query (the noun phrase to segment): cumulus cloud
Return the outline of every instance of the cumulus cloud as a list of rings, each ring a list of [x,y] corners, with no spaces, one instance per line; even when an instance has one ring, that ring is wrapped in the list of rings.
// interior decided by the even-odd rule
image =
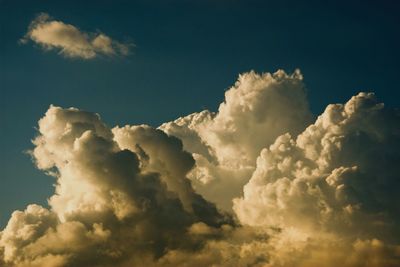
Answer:
[[[25,36],[21,40],[22,43],[26,43],[30,40],[37,44],[45,50],[55,50],[65,57],[87,59],[91,59],[101,55],[108,56],[125,56],[129,54],[132,46],[132,44],[119,42],[100,32],[94,33],[90,33],[84,32],[71,24],[67,24],[61,21],[53,20],[47,13],[42,13],[35,18],[31,23]]]
[[[257,160],[257,166],[250,180],[244,187],[244,196],[234,200],[234,210],[242,224],[256,226],[268,226],[273,225],[286,231],[288,229],[294,230],[309,242],[330,243],[335,247],[348,247],[346,256],[350,262],[345,261],[340,264],[351,266],[397,266],[400,262],[400,227],[400,210],[398,193],[400,168],[397,163],[400,159],[400,113],[395,110],[385,109],[383,104],[378,102],[373,93],[359,93],[344,104],[329,105],[321,116],[301,134],[294,138],[287,134],[282,135],[270,146],[262,150]],[[361,254],[368,254],[369,259],[365,259]],[[340,249],[328,248],[332,251],[340,251]],[[348,253],[355,253],[350,258]],[[392,255],[387,254],[392,249]]]
[[[152,261],[162,256],[169,250],[183,248],[190,251],[201,245],[203,241],[191,237],[190,228],[199,223],[213,230],[232,223],[231,217],[219,213],[214,204],[208,202],[198,194],[194,192],[185,176],[193,166],[194,162],[190,154],[182,150],[182,144],[178,139],[148,126],[138,126],[134,128],[114,129],[125,138],[122,144],[118,143],[112,132],[100,119],[99,115],[74,109],[64,109],[52,106],[39,122],[39,136],[34,140],[35,148],[32,153],[38,168],[47,171],[57,178],[55,193],[49,200],[50,209],[35,205],[28,206],[26,210],[14,212],[8,224],[1,234],[0,245],[3,249],[4,261],[13,266],[115,266],[114,264],[127,264],[135,260]]]
[[[197,166],[189,175],[193,182],[195,188],[208,199],[216,203],[222,208],[229,210],[232,205],[232,198],[240,196],[243,186],[248,180],[255,167],[255,161],[261,149],[270,145],[280,135],[287,132],[297,136],[312,120],[312,116],[309,110],[303,78],[299,70],[290,75],[280,70],[273,74],[267,73],[261,75],[254,72],[245,73],[239,76],[238,81],[225,94],[225,100],[219,107],[218,112],[214,113],[207,111],[192,114],[164,124],[160,128],[169,134],[179,137],[187,150],[192,152]]]
[[[302,75],[299,70],[290,75],[280,70],[275,73],[258,74],[251,72],[240,75],[236,84],[225,93],[225,100],[216,112],[202,111],[163,124],[157,129],[144,125],[132,125],[110,128],[101,121],[99,115],[72,108],[67,109],[51,106],[40,121],[32,155],[37,167],[56,178],[55,194],[49,199],[49,209],[31,203],[24,211],[14,211],[6,227],[0,233],[0,264],[7,266],[179,266],[249,266],[282,267],[345,266],[394,267],[400,265],[400,198],[397,190],[400,184],[400,111],[384,107],[372,93],[359,93],[344,104],[331,104],[314,120],[309,109]]]

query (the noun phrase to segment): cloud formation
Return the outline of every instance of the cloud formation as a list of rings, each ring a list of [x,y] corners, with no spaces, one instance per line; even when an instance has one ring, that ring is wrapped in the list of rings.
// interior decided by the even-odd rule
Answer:
[[[33,41],[45,50],[54,50],[59,51],[60,54],[66,57],[72,58],[91,59],[101,55],[108,56],[125,56],[129,54],[132,46],[132,44],[119,42],[100,32],[94,33],[87,33],[80,30],[76,27],[70,24],[67,24],[61,21],[53,20],[47,13],[42,13],[35,18],[31,23],[25,36],[21,40],[22,43]]]
[[[272,225],[286,231],[295,231],[295,238],[306,246],[313,243],[320,244],[329,244],[324,253],[331,251],[330,262],[339,261],[341,266],[397,266],[400,262],[400,199],[398,195],[400,167],[397,163],[400,159],[400,113],[396,110],[385,109],[383,104],[378,102],[373,93],[359,93],[344,104],[329,105],[321,116],[302,133],[295,138],[288,134],[280,135],[272,145],[262,150],[257,160],[257,166],[250,180],[244,187],[244,196],[235,199],[233,208],[241,223],[245,225],[264,227]],[[308,265],[312,266],[312,257],[303,259]],[[316,253],[310,248],[306,248],[309,254]],[[295,259],[292,264],[297,265],[299,260]],[[322,259],[316,258],[315,264]]]
[[[206,229],[218,229],[225,225],[232,225],[232,219],[218,212],[214,204],[208,202],[193,191],[188,180],[183,180],[187,171],[193,167],[194,162],[190,154],[182,150],[182,145],[179,140],[149,126],[139,126],[132,128],[116,129],[124,140],[123,145],[119,145],[113,138],[113,133],[100,119],[98,115],[74,109],[65,109],[51,106],[39,123],[39,136],[34,140],[35,148],[32,153],[38,168],[48,172],[57,178],[55,194],[49,199],[50,210],[37,205],[29,205],[26,210],[14,212],[7,226],[1,234],[0,242],[4,255],[4,261],[14,266],[116,266],[113,264],[135,264],[131,261],[153,261],[165,254],[167,250],[182,248],[189,251],[202,245],[202,241],[191,237],[190,229],[199,225]],[[156,152],[153,146],[161,143]],[[134,148],[128,151],[125,146]],[[172,160],[179,160],[179,165]]]
[[[216,112],[202,111],[165,123],[156,129],[146,125],[132,125],[110,128],[103,123],[98,115],[73,108],[66,109],[51,106],[40,121],[32,155],[38,168],[57,178],[55,193],[49,200],[49,209],[31,203],[24,211],[14,211],[6,227],[0,233],[0,264],[7,266],[44,266],[53,267],[76,266],[250,266],[284,267],[343,266],[395,267],[400,265],[400,198],[397,190],[400,184],[400,114],[398,110],[385,108],[372,93],[359,93],[344,104],[331,104],[314,120],[309,109],[302,75],[299,70],[291,74],[280,72],[259,74],[251,72],[240,75],[235,85],[226,92],[224,101]]]
[[[189,175],[193,182],[195,188],[208,199],[216,203],[222,208],[229,210],[232,205],[232,199],[240,195],[243,186],[248,180],[255,167],[255,161],[261,149],[270,145],[280,135],[288,132],[294,135],[299,134],[312,120],[312,116],[309,110],[303,78],[299,70],[290,75],[280,70],[273,74],[267,73],[260,75],[254,72],[241,74],[234,86],[225,92],[225,100],[219,107],[218,112],[214,113],[207,111],[192,114],[164,124],[160,128],[169,134],[176,136],[182,140],[186,150],[191,151],[196,161],[196,167]]]

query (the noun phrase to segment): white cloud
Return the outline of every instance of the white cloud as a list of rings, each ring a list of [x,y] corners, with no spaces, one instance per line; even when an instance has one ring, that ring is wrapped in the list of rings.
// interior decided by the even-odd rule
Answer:
[[[119,42],[102,33],[87,33],[80,30],[75,26],[51,19],[48,14],[42,13],[36,19],[32,21],[26,34],[21,40],[23,44],[30,40],[36,43],[46,50],[56,50],[65,57],[75,58],[90,59],[94,58],[100,55],[111,56],[125,56],[129,54],[132,44]]]
[[[14,211],[5,229],[0,232],[0,265],[21,267],[32,266],[62,267],[67,266],[252,266],[276,267],[345,266],[394,267],[400,265],[400,199],[398,193],[400,169],[398,163],[400,159],[400,115],[398,110],[385,108],[372,93],[359,93],[344,104],[331,104],[312,124],[300,71],[291,74],[280,71],[273,74],[257,74],[252,72],[241,75],[238,82],[226,92],[225,101],[216,113],[205,111],[192,114],[164,124],[158,129],[143,125],[109,128],[101,120],[99,115],[72,108],[67,109],[51,106],[39,123],[39,134],[34,140],[32,155],[38,168],[57,178],[55,194],[49,200],[49,209],[32,204],[23,211]],[[228,214],[217,209],[214,204],[225,209]]]
[[[255,168],[255,161],[261,149],[270,146],[279,135],[289,132],[294,135],[299,134],[311,121],[312,117],[309,110],[303,78],[299,70],[290,75],[281,70],[274,73],[265,73],[261,75],[251,72],[240,75],[236,84],[225,93],[225,100],[219,107],[218,112],[214,113],[205,111],[180,118],[172,122],[164,123],[160,128],[169,134],[174,135],[181,139],[186,149],[192,152],[197,166],[190,175],[196,189],[208,199],[216,203],[222,208],[230,210],[233,198],[240,196],[243,186],[248,180]]]
[[[8,224],[1,234],[0,246],[4,252],[3,261],[13,266],[30,266],[34,263],[38,266],[83,266],[124,264],[140,256],[152,261],[156,260],[170,249],[194,249],[204,241],[191,238],[189,230],[193,224],[203,224],[207,227],[218,229],[225,224],[231,224],[231,218],[219,213],[213,204],[206,201],[199,195],[195,193],[185,175],[193,166],[194,162],[190,154],[182,150],[182,143],[176,138],[167,136],[164,132],[145,126],[119,128],[115,130],[122,140],[120,145],[111,130],[100,120],[99,115],[74,109],[65,109],[51,106],[39,123],[39,135],[34,141],[35,147],[32,154],[39,168],[49,172],[57,178],[55,193],[49,200],[50,210],[36,205],[29,205],[25,211],[15,211]]]
[[[257,161],[257,167],[250,180],[244,188],[244,196],[234,200],[234,210],[242,224],[254,226],[275,226],[283,230],[292,229],[306,237],[309,244],[315,240],[322,244],[326,239],[336,247],[343,247],[342,254],[349,256],[352,252],[358,260],[352,263],[344,261],[339,265],[359,266],[362,257],[356,256],[360,249],[373,253],[378,245],[377,254],[370,254],[367,266],[394,266],[400,262],[400,227],[400,214],[398,193],[400,168],[397,163],[400,158],[400,117],[397,111],[386,109],[376,99],[373,93],[360,93],[349,100],[345,105],[337,104],[328,106],[323,114],[301,134],[295,140],[288,134],[282,135],[268,148],[262,150]],[[330,250],[341,251],[328,246],[326,253]]]

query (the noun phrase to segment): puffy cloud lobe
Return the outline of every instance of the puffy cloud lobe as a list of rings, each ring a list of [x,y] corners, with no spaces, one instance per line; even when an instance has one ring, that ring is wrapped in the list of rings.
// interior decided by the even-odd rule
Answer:
[[[220,105],[217,114],[206,111],[192,114],[164,124],[160,128],[170,134],[182,139],[185,149],[192,152],[197,166],[190,175],[196,189],[208,199],[216,203],[222,208],[230,210],[232,206],[232,198],[240,196],[243,186],[248,180],[255,167],[255,161],[261,149],[272,144],[279,135],[289,132],[294,135],[299,134],[311,121],[312,116],[309,110],[302,74],[297,69],[292,75],[280,70],[272,74],[270,73],[259,74],[251,72],[240,75],[236,84],[225,93],[225,101]]]
[[[281,70],[274,73],[266,73],[261,75],[251,72],[240,75],[236,84],[225,93],[225,100],[220,106],[217,113],[213,114],[207,111],[196,113],[161,126],[167,132],[178,134],[189,148],[199,146],[199,142],[209,146],[220,163],[231,168],[238,168],[252,166],[261,149],[271,144],[280,134],[288,132],[297,136],[311,121],[312,117],[308,107],[302,75],[298,69],[290,75]],[[201,140],[192,140],[197,133]],[[181,128],[186,128],[187,133],[182,132]],[[203,154],[200,148],[197,153]]]
[[[175,137],[169,136],[161,130],[157,130],[145,125],[139,126],[126,126],[121,128],[116,127],[112,130],[114,134],[114,139],[122,149],[128,149],[137,153],[141,159],[142,164],[143,162],[142,170],[148,172],[155,172],[160,174],[161,181],[165,182],[168,190],[176,192],[183,206],[187,211],[201,214],[210,213],[205,218],[218,216],[216,209],[211,209],[203,208],[210,205],[198,194],[194,191],[189,180],[186,177],[188,173],[193,167],[195,162],[191,155],[187,152],[183,150],[183,146],[181,141]]]
[[[360,93],[345,104],[329,105],[321,116],[294,140],[289,134],[282,135],[268,148],[263,149],[257,161],[257,167],[249,182],[244,188],[244,196],[234,200],[234,209],[242,224],[257,226],[276,226],[283,230],[294,229],[308,238],[323,241],[323,237],[333,243],[354,244],[353,248],[347,248],[357,254],[363,250],[374,253],[366,266],[394,266],[400,262],[398,253],[389,255],[388,251],[398,251],[400,240],[400,230],[398,226],[400,222],[399,197],[396,191],[400,183],[399,179],[400,139],[400,114],[395,110],[385,109],[372,93]],[[342,261],[349,266],[358,266],[359,256],[353,256],[358,259],[351,263]],[[397,249],[389,249],[392,245]]]
[[[140,126],[128,126],[121,128],[117,127],[113,129],[115,139],[122,149],[128,149],[137,153],[142,160],[143,166],[143,170],[150,172],[156,172],[161,174],[161,178],[166,184],[169,190],[177,193],[186,210],[192,210],[192,204],[194,191],[191,187],[190,181],[186,178],[187,173],[194,167],[194,160],[190,154],[182,150],[182,144],[180,140],[174,137],[170,137],[160,130],[156,130],[146,125]]]
[[[215,117],[210,123],[203,126],[199,133],[209,145],[215,149],[215,153],[220,163],[234,168],[254,165],[254,159],[258,156],[260,149],[270,144],[281,134],[287,132],[296,135],[302,131],[306,125],[310,123],[312,118],[309,110],[303,83],[303,77],[298,69],[291,76],[280,70],[273,74],[267,73],[260,75],[253,72],[242,74],[234,86],[225,93],[225,102],[221,104]]]
[[[56,193],[49,199],[50,210],[36,205],[29,205],[25,211],[15,211],[8,224],[1,234],[0,245],[4,252],[3,261],[13,266],[113,266],[117,263],[123,264],[140,258],[152,261],[162,256],[170,249],[179,249],[192,250],[201,246],[204,240],[192,238],[189,230],[193,225],[201,223],[206,227],[218,229],[225,224],[231,224],[231,219],[225,215],[221,215],[213,205],[194,192],[185,176],[195,163],[189,153],[183,152],[181,141],[149,126],[138,126],[136,130],[126,128],[127,134],[132,130],[132,139],[123,140],[121,146],[114,137],[113,133],[100,119],[99,115],[74,109],[64,109],[52,106],[39,122],[39,136],[34,140],[35,148],[32,153],[38,167],[57,177]],[[122,134],[124,128],[114,130]],[[159,146],[155,148],[152,142]]]
[[[125,56],[129,54],[132,44],[128,43],[122,43],[112,39],[103,33],[87,33],[80,30],[75,26],[51,19],[48,14],[42,12],[36,19],[32,21],[25,36],[21,41],[25,43],[30,40],[38,44],[46,50],[58,50],[63,56],[73,58],[91,59],[100,55],[111,56]]]

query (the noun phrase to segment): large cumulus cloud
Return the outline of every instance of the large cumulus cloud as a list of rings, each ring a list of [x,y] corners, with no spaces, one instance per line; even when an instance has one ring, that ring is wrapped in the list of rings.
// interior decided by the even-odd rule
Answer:
[[[398,192],[400,184],[400,112],[396,109],[386,108],[373,93],[359,93],[344,104],[331,104],[315,120],[309,110],[303,78],[299,70],[291,74],[279,71],[275,73],[258,74],[251,72],[240,75],[236,84],[225,93],[225,100],[216,112],[202,111],[163,124],[157,129],[144,125],[129,125],[110,129],[100,119],[99,115],[72,108],[67,109],[51,106],[39,123],[39,134],[34,140],[32,155],[38,168],[57,178],[56,189],[47,208],[32,204],[23,211],[15,211],[0,235],[0,264],[14,266],[254,266],[282,267],[345,266],[395,267],[400,265],[400,198]]]
[[[137,126],[137,128],[115,129],[122,134],[128,135],[121,146],[113,139],[113,133],[100,119],[98,115],[74,109],[64,109],[52,106],[39,122],[39,136],[34,140],[35,148],[32,153],[38,167],[57,177],[55,194],[49,199],[50,210],[37,205],[29,205],[25,211],[15,211],[1,235],[0,244],[2,248],[4,261],[12,266],[112,266],[135,260],[139,262],[156,260],[171,249],[180,249],[191,250],[202,245],[202,241],[192,237],[190,230],[192,226],[200,224],[207,228],[217,229],[226,224],[231,224],[231,219],[219,213],[215,207],[193,191],[185,175],[192,167],[194,162],[190,154],[182,150],[182,145],[179,140],[160,131],[146,126]],[[150,142],[157,146],[157,141],[162,145],[155,151]],[[132,150],[124,148],[133,145]],[[178,164],[171,159],[180,160]]]
[[[398,194],[400,183],[400,151],[400,115],[398,111],[385,109],[383,104],[378,102],[373,93],[359,93],[344,104],[329,105],[321,116],[301,134],[292,138],[290,134],[280,135],[272,145],[262,150],[257,160],[257,167],[250,180],[244,187],[244,196],[234,200],[234,211],[243,224],[255,226],[275,226],[285,231],[294,231],[309,244],[313,242],[322,243],[331,243],[329,249],[335,256],[335,252],[345,253],[346,260],[338,258],[342,265],[357,266],[397,266],[400,262],[400,198]],[[350,257],[351,252],[368,254],[367,259],[356,255]]]
[[[218,112],[214,113],[207,111],[192,114],[178,119],[172,122],[164,123],[160,128],[169,134],[174,135],[182,139],[185,149],[192,152],[198,166],[190,173],[190,177],[194,183],[195,188],[211,201],[215,202],[222,208],[229,210],[232,205],[232,198],[239,196],[243,186],[251,175],[255,167],[255,161],[261,149],[269,145],[280,135],[287,132],[297,136],[311,121],[312,116],[309,110],[302,75],[298,69],[292,74],[288,74],[281,70],[274,73],[265,73],[261,75],[254,72],[245,73],[239,76],[238,81],[225,94],[225,100],[219,107]]]

